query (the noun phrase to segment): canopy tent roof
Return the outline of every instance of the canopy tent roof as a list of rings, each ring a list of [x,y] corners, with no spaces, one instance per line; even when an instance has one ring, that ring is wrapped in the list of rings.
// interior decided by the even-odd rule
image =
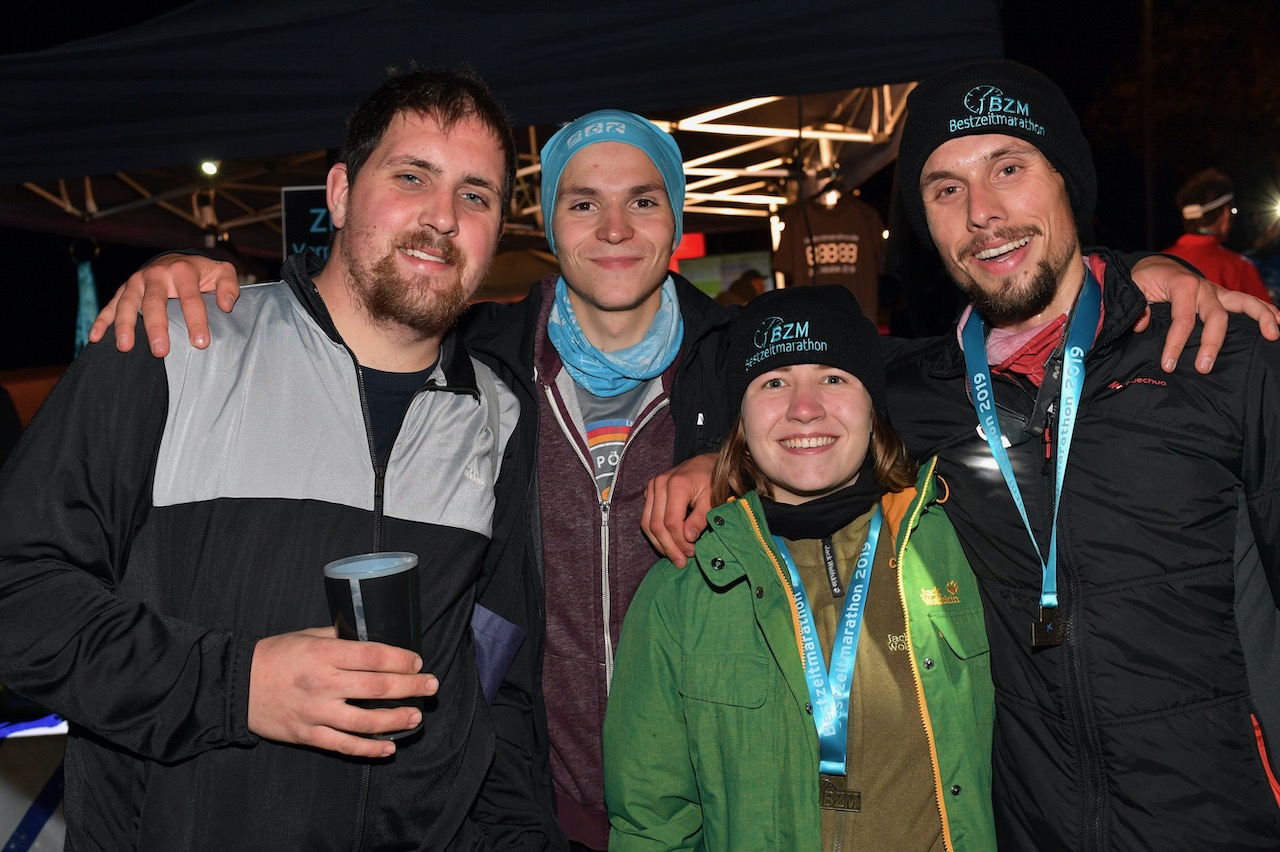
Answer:
[[[525,180],[513,231],[536,232],[536,148],[559,123],[601,106],[623,107],[671,124],[685,153],[694,208],[758,208],[779,191],[787,170],[814,173],[839,161],[846,176],[892,159],[894,130],[909,83],[959,62],[1001,56],[1000,0],[955,3],[948,0],[814,0],[788,5],[772,0],[662,0],[616,5],[499,0],[448,7],[419,0],[197,0],[135,27],[37,52],[0,56],[0,223],[128,242],[145,242],[137,232],[177,225],[159,244],[183,245],[210,231],[243,226],[243,244],[278,248],[279,186],[321,183],[350,108],[381,81],[388,66],[471,64],[493,87],[511,112],[525,156]],[[194,168],[202,158],[222,160],[223,176],[211,184]],[[724,133],[708,131],[708,123],[755,126]],[[761,197],[742,204],[724,202],[725,193]],[[705,111],[738,103],[726,116],[708,117]]]

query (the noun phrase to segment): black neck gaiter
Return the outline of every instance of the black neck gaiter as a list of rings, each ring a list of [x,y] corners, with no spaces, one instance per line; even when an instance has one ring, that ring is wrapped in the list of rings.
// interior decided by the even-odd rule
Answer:
[[[831,494],[797,505],[782,504],[760,496],[769,531],[788,540],[817,539],[828,538],[873,508],[885,493],[876,476],[873,462],[869,454],[854,483]]]

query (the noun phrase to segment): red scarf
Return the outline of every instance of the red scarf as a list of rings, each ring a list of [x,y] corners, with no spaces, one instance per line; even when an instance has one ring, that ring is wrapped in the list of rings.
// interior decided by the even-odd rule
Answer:
[[[1001,329],[991,329],[987,339],[987,352],[992,374],[1013,373],[1024,375],[1037,387],[1042,384],[1046,362],[1060,342],[1065,331],[1067,315],[1063,314],[1042,326],[1020,332],[1007,332]],[[1103,282],[1105,273],[1105,264],[1099,256],[1094,255],[1085,257],[1097,281]],[[970,305],[961,318],[958,328],[962,328],[972,309]],[[1099,317],[1099,331],[1104,319]]]

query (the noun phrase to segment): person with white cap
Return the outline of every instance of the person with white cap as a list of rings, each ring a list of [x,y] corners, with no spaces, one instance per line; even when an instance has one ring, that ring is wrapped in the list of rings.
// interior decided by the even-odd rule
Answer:
[[[1221,286],[1267,300],[1269,295],[1258,270],[1247,258],[1224,247],[1236,214],[1232,183],[1227,175],[1216,169],[1207,169],[1194,175],[1179,191],[1176,198],[1185,231],[1174,244],[1163,250],[1167,254],[1179,257],[1190,263],[1208,278]]]

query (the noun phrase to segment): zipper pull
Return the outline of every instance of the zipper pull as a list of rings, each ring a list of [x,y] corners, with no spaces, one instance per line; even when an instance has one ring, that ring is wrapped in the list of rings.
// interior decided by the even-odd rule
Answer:
[[[1052,442],[1051,419],[1052,405],[1046,413],[1045,422],[1043,431],[1044,451],[1044,460],[1042,465],[1041,476],[1047,476],[1050,471],[1050,464],[1052,457]]]

